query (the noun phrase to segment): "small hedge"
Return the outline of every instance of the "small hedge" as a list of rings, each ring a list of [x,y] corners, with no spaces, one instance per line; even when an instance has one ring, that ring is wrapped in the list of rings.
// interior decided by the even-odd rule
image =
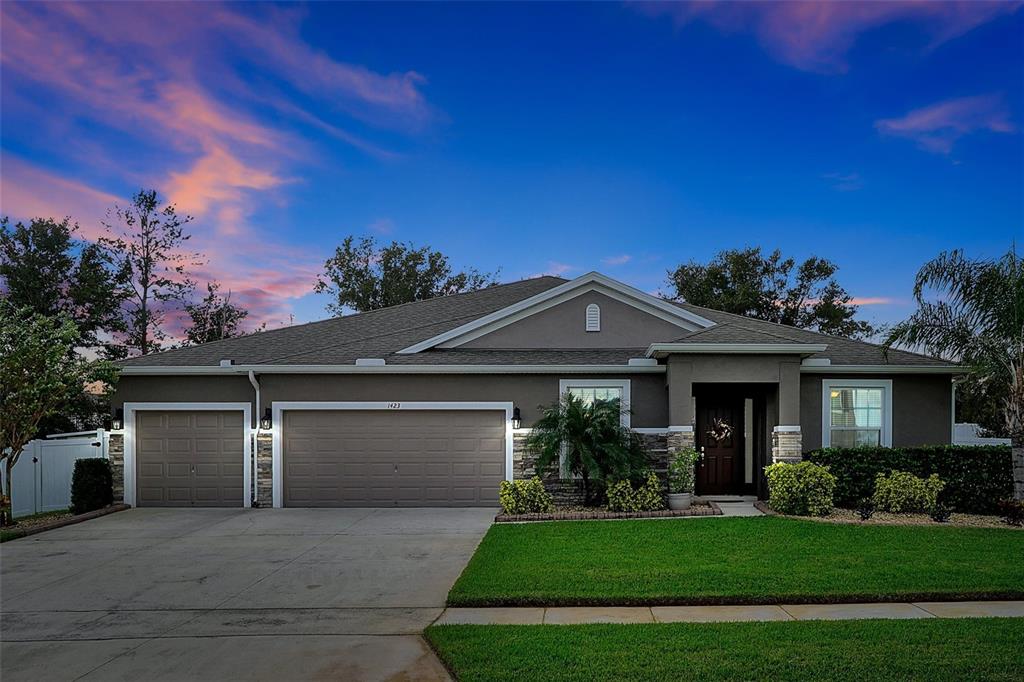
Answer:
[[[536,476],[528,480],[501,481],[499,491],[499,500],[504,514],[511,515],[517,515],[531,513],[547,513],[553,511],[554,506],[551,494],[547,492],[541,479]]]
[[[635,489],[629,480],[618,481],[608,486],[607,493],[608,510],[614,512],[634,512],[655,511],[665,509],[665,504],[661,481],[655,473],[649,473],[645,482]]]
[[[72,478],[70,511],[74,514],[80,514],[102,508],[113,504],[113,479],[112,472],[109,462],[105,459],[97,458],[77,459],[74,468]]]
[[[996,514],[999,500],[1013,497],[1011,450],[1009,446],[954,446],[950,445],[895,448],[870,447],[856,448],[829,448],[811,451],[805,458],[826,467],[836,476],[835,504],[845,508],[856,508],[859,501],[873,495],[877,476],[895,471],[905,471],[922,478],[935,474],[947,484],[941,495],[941,501],[955,511],[963,513]]]
[[[930,513],[938,507],[938,495],[946,485],[934,473],[926,479],[917,477],[907,472],[895,471],[888,475],[878,473],[873,501],[874,507],[880,511],[895,513]]]
[[[805,461],[794,464],[781,462],[773,464],[765,468],[769,491],[769,504],[772,509],[783,514],[806,516],[828,516],[833,508],[833,497],[836,480],[826,467]]]

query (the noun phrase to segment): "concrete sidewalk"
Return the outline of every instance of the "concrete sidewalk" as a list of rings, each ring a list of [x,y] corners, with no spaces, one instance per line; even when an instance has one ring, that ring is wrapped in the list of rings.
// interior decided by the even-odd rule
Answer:
[[[967,601],[959,602],[880,603],[723,606],[594,607],[478,608],[447,608],[434,624],[572,624],[605,623],[629,624],[638,623],[783,621],[788,620],[832,620],[1009,617],[1024,617],[1024,601]]]

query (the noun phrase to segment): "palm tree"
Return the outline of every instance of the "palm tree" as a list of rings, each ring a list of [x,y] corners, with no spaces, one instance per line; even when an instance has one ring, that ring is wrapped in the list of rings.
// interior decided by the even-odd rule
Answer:
[[[918,309],[912,316],[892,329],[884,343],[887,348],[897,344],[921,349],[928,354],[957,361],[969,369],[967,379],[977,389],[999,401],[1006,430],[1011,439],[1015,499],[1024,499],[1024,265],[1012,246],[1005,255],[996,260],[974,260],[966,258],[961,250],[944,252],[921,268],[916,277],[914,294]]]
[[[622,424],[623,407],[618,399],[586,401],[567,392],[560,401],[545,408],[525,442],[525,449],[538,457],[534,466],[539,474],[561,462],[564,452],[564,465],[568,473],[581,478],[586,505],[592,503],[591,481],[622,480],[638,480],[647,466],[645,453],[640,437]]]

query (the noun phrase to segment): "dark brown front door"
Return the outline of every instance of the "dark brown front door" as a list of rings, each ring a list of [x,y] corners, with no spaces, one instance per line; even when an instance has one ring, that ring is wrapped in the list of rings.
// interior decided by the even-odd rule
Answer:
[[[740,400],[730,400],[715,398],[714,402],[698,400],[697,417],[697,431],[695,438],[698,449],[703,448],[703,457],[697,467],[696,493],[700,495],[741,494],[743,490],[743,404]],[[709,434],[718,418],[732,427],[731,436],[720,440]]]

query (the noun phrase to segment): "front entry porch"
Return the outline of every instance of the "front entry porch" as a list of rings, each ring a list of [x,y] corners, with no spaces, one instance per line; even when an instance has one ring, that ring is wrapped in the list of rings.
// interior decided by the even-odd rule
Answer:
[[[697,465],[695,493],[700,498],[718,500],[766,497],[767,491],[763,470],[770,462],[771,448],[767,415],[769,402],[774,403],[775,386],[760,384],[695,384],[693,385],[694,415],[694,444],[701,456]]]

